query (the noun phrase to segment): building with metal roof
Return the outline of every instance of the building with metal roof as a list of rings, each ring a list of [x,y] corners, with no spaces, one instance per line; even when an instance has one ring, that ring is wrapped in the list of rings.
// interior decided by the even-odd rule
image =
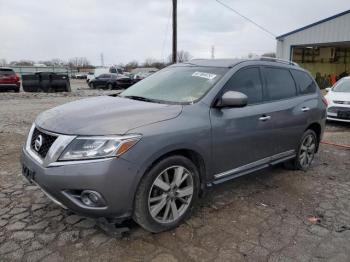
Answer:
[[[350,10],[346,11],[330,17],[277,37],[277,49],[276,54],[278,58],[294,61],[311,72],[315,77],[323,76],[336,75],[337,78],[350,73],[350,15]]]

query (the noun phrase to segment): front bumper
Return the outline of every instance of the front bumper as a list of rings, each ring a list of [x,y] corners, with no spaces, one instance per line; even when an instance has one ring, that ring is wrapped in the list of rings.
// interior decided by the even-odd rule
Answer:
[[[67,165],[62,165],[45,167],[35,159],[23,148],[21,160],[23,166],[28,169],[33,173],[33,182],[39,186],[54,202],[75,212],[89,217],[126,218],[132,215],[134,195],[138,183],[137,178],[138,170],[135,165],[121,158],[114,158],[104,159],[100,161],[80,161],[76,163],[69,162]],[[105,207],[89,207],[71,197],[67,192],[77,191],[90,190],[99,192],[103,197],[106,203]]]
[[[18,89],[20,87],[20,83],[19,82],[17,83],[0,83],[0,89]]]
[[[348,105],[342,105],[330,104],[330,105],[327,109],[327,120],[345,122],[350,122],[350,116],[349,118],[350,112],[350,106]],[[340,115],[342,112],[347,114],[347,117],[344,117]]]

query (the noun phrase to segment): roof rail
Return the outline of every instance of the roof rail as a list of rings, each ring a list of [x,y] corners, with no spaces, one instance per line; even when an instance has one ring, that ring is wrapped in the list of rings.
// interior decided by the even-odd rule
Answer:
[[[269,57],[261,56],[259,60],[265,61],[269,61],[274,62],[282,63],[295,66],[299,66],[298,64],[292,61],[288,60],[281,59],[277,58]]]

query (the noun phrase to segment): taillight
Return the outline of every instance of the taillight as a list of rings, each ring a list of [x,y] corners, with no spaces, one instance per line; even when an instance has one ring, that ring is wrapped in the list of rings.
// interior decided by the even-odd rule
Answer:
[[[322,97],[322,100],[326,107],[328,106],[328,102],[326,98],[324,97]]]

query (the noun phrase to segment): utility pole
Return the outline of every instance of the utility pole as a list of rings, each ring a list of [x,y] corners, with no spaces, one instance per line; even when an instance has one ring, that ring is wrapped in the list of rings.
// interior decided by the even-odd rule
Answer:
[[[211,48],[211,59],[215,59],[215,47],[214,44]]]
[[[172,47],[172,62],[175,63],[177,62],[177,0],[172,0],[173,4],[173,35],[172,42],[173,40]]]

